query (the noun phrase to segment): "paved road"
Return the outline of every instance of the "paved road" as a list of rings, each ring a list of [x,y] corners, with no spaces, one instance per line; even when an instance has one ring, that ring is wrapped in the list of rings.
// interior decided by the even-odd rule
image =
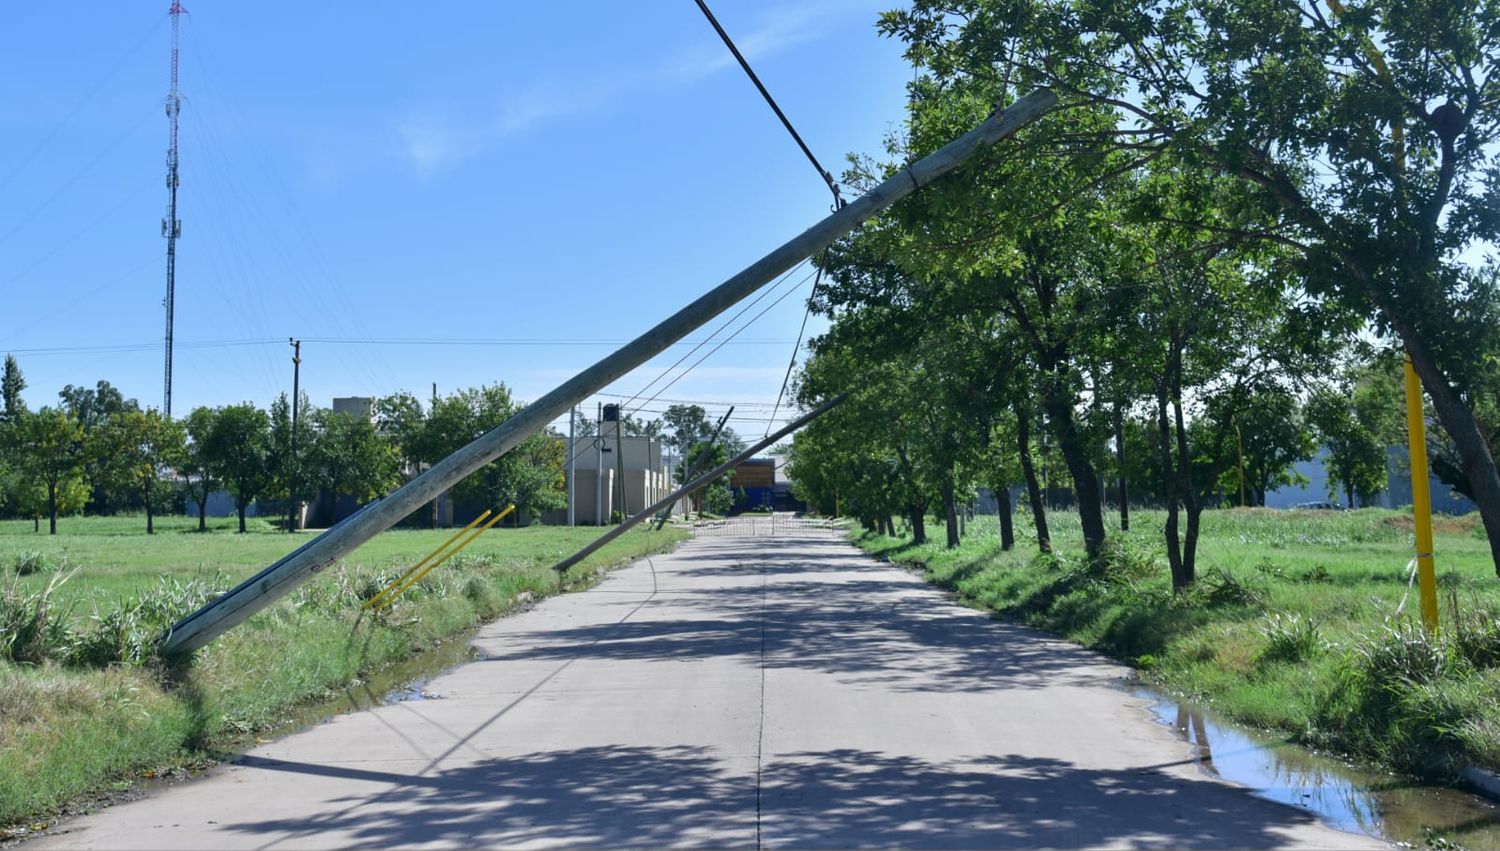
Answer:
[[[461,666],[428,685],[440,699],[406,702],[343,716],[261,748],[204,778],[76,821],[34,843],[35,848],[307,848],[385,846],[1042,847],[1385,847],[1376,842],[1322,828],[1303,812],[1262,801],[1197,772],[1187,746],[1149,718],[1140,702],[1111,687],[1124,670],[1091,653],[957,606],[907,574],[871,560],[824,532],[789,536],[704,538],[613,575],[593,591],[561,597],[485,628],[474,642],[489,658]]]

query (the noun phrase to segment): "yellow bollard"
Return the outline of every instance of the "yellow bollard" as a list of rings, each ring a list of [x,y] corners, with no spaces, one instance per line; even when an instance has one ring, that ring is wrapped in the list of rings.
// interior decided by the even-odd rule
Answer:
[[[1405,388],[1413,503],[1416,557],[1422,621],[1429,632],[1435,632],[1438,626],[1438,612],[1431,517],[1431,507],[1421,384],[1408,355],[1404,360]]]

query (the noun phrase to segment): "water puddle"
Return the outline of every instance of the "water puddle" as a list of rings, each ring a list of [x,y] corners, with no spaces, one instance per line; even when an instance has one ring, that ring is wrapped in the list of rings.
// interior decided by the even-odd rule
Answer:
[[[484,658],[481,652],[469,644],[471,635],[465,634],[369,675],[368,679],[315,702],[300,707],[289,715],[274,733],[278,736],[320,723],[334,716],[407,701],[439,700],[442,696],[428,690],[427,685],[434,679],[457,665]]]
[[[1500,848],[1500,806],[1480,796],[1449,788],[1427,785],[1416,779],[1348,764],[1267,735],[1217,719],[1194,704],[1183,702],[1132,680],[1122,686],[1133,695],[1152,702],[1151,709],[1157,720],[1173,729],[1192,746],[1200,768],[1208,774],[1248,787],[1258,796],[1311,811],[1331,827],[1418,848],[1441,846],[1441,839],[1471,849]]]

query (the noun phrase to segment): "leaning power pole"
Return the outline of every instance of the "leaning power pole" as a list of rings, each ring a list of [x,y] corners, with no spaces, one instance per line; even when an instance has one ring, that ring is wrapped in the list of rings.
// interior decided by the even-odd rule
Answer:
[[[562,416],[569,408],[632,371],[745,298],[897,202],[959,168],[977,152],[1009,136],[1053,108],[1057,98],[1043,88],[994,113],[981,124],[928,156],[909,164],[861,196],[773,250],[620,348],[540,397],[485,434],[441,460],[388,495],[369,504],[173,625],[162,637],[160,652],[169,657],[191,652],[248,619],[364,543]]]
[[[163,416],[170,418],[172,411],[172,385],[175,293],[175,243],[181,232],[181,223],[177,216],[177,200],[179,161],[178,136],[181,96],[178,88],[179,70],[179,39],[180,17],[185,11],[180,2],[174,0],[170,10],[171,24],[170,90],[165,102],[165,110],[169,119],[170,129],[166,180],[169,197],[166,217],[162,221],[162,234],[167,240],[165,314],[165,351]]]

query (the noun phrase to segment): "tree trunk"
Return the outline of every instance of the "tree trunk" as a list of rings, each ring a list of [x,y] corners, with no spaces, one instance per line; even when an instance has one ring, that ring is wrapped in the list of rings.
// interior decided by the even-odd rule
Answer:
[[[1195,557],[1198,521],[1202,509],[1192,477],[1192,461],[1188,449],[1187,437],[1180,398],[1180,382],[1174,381],[1174,392],[1173,405],[1178,453],[1178,476],[1180,493],[1188,518],[1187,534],[1184,539],[1179,574],[1174,577],[1174,589],[1180,590],[1189,586],[1195,581]],[[1174,379],[1180,377],[1180,370],[1174,374]]]
[[[246,533],[246,504],[237,503],[238,527],[239,533]]]
[[[946,549],[953,549],[959,546],[961,538],[959,528],[955,500],[955,487],[950,473],[944,477],[940,487],[943,503],[946,531]]]
[[[148,535],[154,534],[154,519],[153,510],[152,487],[149,478],[144,487],[144,496],[146,516],[147,531]]]
[[[916,545],[925,544],[927,540],[925,528],[925,506],[914,506],[909,509],[909,514],[912,530],[912,543]]]
[[[1347,508],[1352,509],[1356,507],[1354,499],[1354,489],[1352,480],[1346,480],[1344,483],[1344,487],[1346,498]]]
[[[1101,557],[1106,536],[1097,474],[1088,458],[1077,431],[1071,400],[1064,398],[1054,390],[1049,390],[1045,399],[1048,417],[1073,481],[1077,505],[1088,559],[1096,565]]]
[[[1168,416],[1166,380],[1164,376],[1158,387],[1156,400],[1157,406],[1158,448],[1162,470],[1164,499],[1167,515],[1163,530],[1174,591],[1179,591],[1187,586],[1183,582],[1181,543],[1179,536],[1179,503],[1177,491],[1178,483],[1172,460],[1171,426]]]
[[[1010,551],[1014,546],[1013,510],[1008,487],[1003,486],[995,489],[1001,541],[1003,551]]]
[[[1466,404],[1444,376],[1424,343],[1406,323],[1392,323],[1403,341],[1424,389],[1431,398],[1436,416],[1453,441],[1472,491],[1472,497],[1481,514],[1497,576],[1500,576],[1500,472],[1497,468],[1492,449],[1481,430],[1471,408]]]
[[[57,524],[58,512],[56,494],[56,484],[49,481],[48,486],[49,533],[54,536],[57,532]]]
[[[1044,502],[1030,447],[1030,412],[1023,406],[1018,404],[1015,408],[1018,426],[1018,451],[1037,534],[1039,550],[1044,553],[1052,552]]]
[[[34,533],[39,534],[40,528],[39,523],[40,515],[34,515],[33,517],[34,521]]]
[[[1120,522],[1121,532],[1129,532],[1129,503],[1125,467],[1126,462],[1123,423],[1123,405],[1117,401],[1115,408],[1115,433],[1117,449],[1118,487]]]

